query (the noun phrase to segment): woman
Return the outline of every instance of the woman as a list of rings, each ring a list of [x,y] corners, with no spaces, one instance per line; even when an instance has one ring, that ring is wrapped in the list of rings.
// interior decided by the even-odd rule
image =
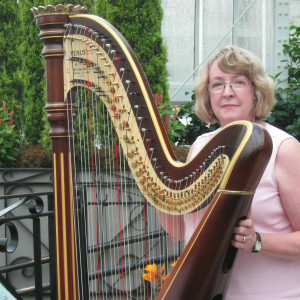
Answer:
[[[243,49],[235,47],[228,47],[223,49],[209,60],[203,68],[196,90],[197,101],[196,106],[197,115],[208,124],[219,123],[222,127],[233,121],[244,120],[258,123],[265,127],[272,137],[273,145],[273,153],[265,172],[258,186],[254,198],[249,219],[240,221],[234,229],[232,245],[240,250],[237,256],[225,300],[248,300],[300,299],[300,145],[296,139],[284,132],[266,123],[262,119],[267,117],[275,102],[273,81],[265,74],[261,62],[251,53]],[[184,238],[187,243],[201,218],[203,213],[202,211],[172,219],[175,229],[170,234],[177,240]],[[187,160],[191,160],[214,134],[213,132],[198,137],[191,149]]]

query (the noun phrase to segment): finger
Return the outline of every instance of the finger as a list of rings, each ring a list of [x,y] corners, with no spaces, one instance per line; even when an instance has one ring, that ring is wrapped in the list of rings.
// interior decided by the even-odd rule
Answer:
[[[246,243],[248,241],[248,237],[246,235],[240,234],[234,234],[232,238],[233,241],[240,243]]]
[[[234,227],[233,229],[233,233],[239,235],[246,235],[247,228],[243,226],[238,226],[240,227]]]
[[[250,229],[254,227],[254,223],[253,223],[252,219],[244,219],[246,220],[241,220],[237,222],[237,226],[243,227],[250,228]]]
[[[245,250],[247,246],[247,244],[245,243],[233,240],[231,240],[231,245],[235,247],[236,248],[243,250]]]

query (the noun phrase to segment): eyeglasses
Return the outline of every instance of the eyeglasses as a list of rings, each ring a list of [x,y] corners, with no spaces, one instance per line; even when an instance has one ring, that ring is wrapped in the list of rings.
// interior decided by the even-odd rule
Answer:
[[[250,85],[248,84],[253,83],[247,79],[242,78],[238,78],[233,81],[229,82],[216,81],[208,84],[207,85],[209,92],[215,94],[219,94],[223,92],[226,84],[229,84],[232,89],[236,92],[239,92],[244,90]]]

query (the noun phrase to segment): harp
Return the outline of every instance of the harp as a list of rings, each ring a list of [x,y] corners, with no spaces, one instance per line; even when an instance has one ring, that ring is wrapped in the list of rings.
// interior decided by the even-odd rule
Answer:
[[[222,129],[191,162],[182,164],[177,162],[155,105],[145,76],[131,48],[121,34],[106,21],[98,17],[84,14],[81,6],[57,6],[32,8],[40,32],[39,37],[44,43],[43,55],[45,59],[47,82],[47,101],[46,108],[51,128],[49,134],[52,139],[56,227],[57,299],[155,299],[221,299],[233,264],[236,252],[230,245],[231,232],[237,221],[247,215],[255,189],[262,175],[272,149],[270,138],[265,130],[258,125],[247,122],[236,122]],[[148,282],[142,282],[140,271],[148,264],[160,261],[152,259],[152,248],[148,239],[157,233],[146,229],[152,220],[146,220],[151,207],[171,217],[193,212],[207,206],[207,211],[190,242],[184,249],[174,269],[158,295],[151,292]],[[122,191],[131,189],[133,178],[142,194],[135,200],[127,201]],[[103,209],[110,204],[101,191],[107,189],[108,181],[115,181],[109,188],[115,207],[110,214],[104,214]],[[143,237],[126,235],[135,225],[127,224],[128,218],[134,222],[139,218],[144,220],[139,230],[144,233]],[[165,248],[158,242],[156,246],[164,248],[161,256],[166,264],[171,257],[164,249],[173,247],[168,241]],[[107,266],[107,262],[114,259],[115,248],[120,252],[115,267]],[[137,210],[126,213],[126,206],[139,201]],[[144,253],[140,259],[135,258],[141,247]],[[101,151],[105,152],[106,160],[102,161],[99,155]],[[138,247],[129,246],[132,240],[138,241]],[[177,252],[173,250],[173,262],[177,257]],[[130,180],[124,174],[129,169]],[[104,169],[104,173],[100,173],[99,169]],[[93,238],[93,246],[89,245]]]

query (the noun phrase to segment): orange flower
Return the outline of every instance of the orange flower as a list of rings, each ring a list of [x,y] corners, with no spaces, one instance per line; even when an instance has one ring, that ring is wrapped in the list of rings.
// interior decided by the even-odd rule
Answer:
[[[169,272],[166,276],[165,274],[164,276],[165,264],[162,266],[161,270],[158,270],[156,264],[150,264],[152,265],[148,265],[145,267],[145,271],[148,273],[143,274],[143,277],[146,281],[155,282],[158,286],[160,289],[170,275],[170,273]],[[176,264],[176,261],[175,263],[172,263],[171,265],[173,268]]]
[[[163,283],[164,279],[162,278],[166,277],[163,275],[165,267],[165,265],[162,266],[161,270],[158,270],[156,264],[150,264],[152,265],[148,265],[145,267],[145,271],[148,272],[144,274],[143,277],[146,281],[156,282],[159,286],[160,285]]]
[[[171,273],[168,273],[165,277],[163,274],[162,279],[162,283],[163,283],[167,280]]]

